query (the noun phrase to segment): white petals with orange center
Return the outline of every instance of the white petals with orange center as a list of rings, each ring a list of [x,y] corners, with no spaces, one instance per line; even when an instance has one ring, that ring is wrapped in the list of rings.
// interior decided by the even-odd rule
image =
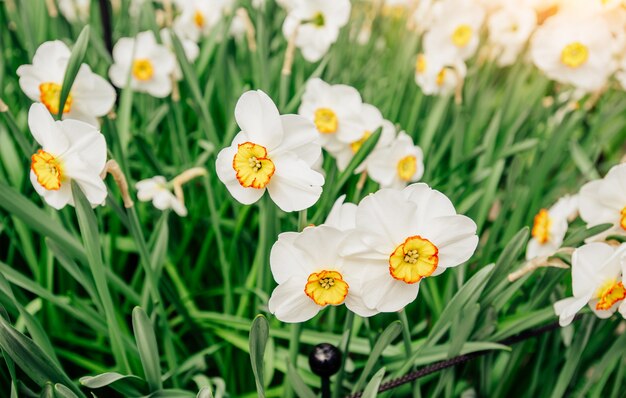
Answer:
[[[60,107],[60,98],[61,94],[62,86],[56,83],[50,82],[46,82],[39,85],[40,97],[41,101],[52,114],[58,114]],[[73,100],[70,92],[67,97],[63,111],[64,114],[70,112]]]
[[[343,279],[342,274],[336,271],[327,271],[325,270],[318,273],[313,273],[309,275],[304,289],[307,296],[311,298],[315,303],[321,306],[330,305],[339,305],[344,301],[348,293],[349,286]]]

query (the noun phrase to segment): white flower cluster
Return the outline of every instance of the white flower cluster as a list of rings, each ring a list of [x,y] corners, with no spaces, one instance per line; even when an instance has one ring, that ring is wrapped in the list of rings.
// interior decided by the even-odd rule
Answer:
[[[273,276],[278,285],[269,299],[269,310],[280,320],[286,322],[303,322],[313,317],[325,307],[345,304],[348,309],[365,318],[381,312],[397,312],[416,299],[421,280],[441,274],[448,268],[464,263],[473,255],[477,245],[476,224],[466,216],[458,215],[449,199],[444,194],[418,182],[401,190],[383,189],[364,198],[359,205],[343,203],[343,197],[338,199],[325,224],[306,228],[300,233],[290,232],[282,233],[271,250],[270,263]]]
[[[588,304],[592,311],[602,318],[607,318],[618,310],[626,319],[626,290],[623,285],[626,268],[626,244],[616,245],[603,241],[610,236],[626,236],[626,164],[620,164],[612,168],[603,179],[591,181],[584,185],[576,196],[565,196],[549,209],[543,209],[535,216],[531,239],[527,247],[526,258],[530,260],[552,256],[560,249],[568,227],[568,223],[579,215],[589,228],[603,224],[612,224],[609,229],[586,240],[586,244],[574,250],[572,256],[572,271],[573,297],[555,303],[555,311],[560,317],[560,322],[563,327],[571,322],[578,311]]]

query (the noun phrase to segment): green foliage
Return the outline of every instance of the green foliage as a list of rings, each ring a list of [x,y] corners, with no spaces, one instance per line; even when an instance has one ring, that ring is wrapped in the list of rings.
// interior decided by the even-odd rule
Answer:
[[[620,397],[626,379],[623,326],[618,319],[596,320],[588,315],[572,326],[508,347],[498,341],[555,321],[553,303],[571,293],[568,270],[541,268],[511,284],[506,276],[521,266],[533,216],[565,193],[575,193],[584,182],[603,174],[622,157],[626,131],[626,100],[622,92],[608,88],[592,109],[575,108],[558,120],[553,116],[565,106],[557,98],[562,89],[525,63],[499,70],[490,61],[471,60],[461,104],[448,97],[426,97],[414,83],[413,62],[420,45],[414,33],[405,30],[406,18],[377,16],[372,26],[374,41],[357,46],[347,27],[321,63],[309,64],[297,53],[290,77],[280,75],[287,44],[280,31],[285,13],[269,1],[265,10],[255,10],[242,0],[256,28],[256,51],[251,51],[244,40],[229,38],[229,16],[201,44],[198,60],[188,63],[178,36],[171,39],[184,78],[178,84],[180,99],[158,99],[126,89],[120,91],[115,113],[101,120],[111,158],[118,161],[135,197],[135,182],[160,174],[170,178],[191,167],[203,167],[209,174],[185,185],[186,219],[139,202],[131,209],[122,209],[120,191],[108,177],[108,205],[93,209],[77,186],[72,187],[76,207],[56,211],[44,205],[29,183],[30,156],[37,149],[26,122],[31,101],[22,93],[15,70],[21,65],[30,63],[37,47],[45,40],[62,39],[73,49],[61,96],[66,99],[82,61],[104,77],[112,61],[106,50],[98,7],[93,7],[88,26],[48,16],[44,0],[0,2],[0,97],[9,109],[0,113],[0,346],[4,359],[0,373],[0,389],[9,396],[83,397],[88,395],[169,397],[284,396],[315,397],[321,380],[309,370],[307,359],[312,346],[326,341],[344,352],[344,366],[330,381],[336,396],[363,390],[372,398],[381,382],[452,356],[489,350],[484,357],[396,389],[393,396],[461,396],[472,388],[481,396],[574,397]],[[349,84],[423,148],[426,171],[422,180],[450,197],[458,211],[477,221],[480,243],[476,254],[465,264],[422,282],[419,298],[405,309],[405,315],[381,314],[368,319],[354,318],[342,307],[326,308],[314,319],[294,329],[274,319],[266,305],[274,284],[269,268],[269,250],[280,232],[299,230],[302,222],[322,223],[335,199],[342,193],[353,204],[379,188],[372,180],[353,174],[381,136],[377,131],[366,141],[345,171],[338,173],[330,156],[325,158],[326,183],[321,201],[301,216],[281,212],[269,201],[246,207],[233,200],[215,174],[216,153],[231,142],[238,130],[233,114],[236,99],[247,89],[264,89],[280,106],[281,113],[296,113],[306,80],[317,75],[332,83]],[[150,4],[141,18],[128,15],[128,1],[121,1],[122,9],[113,12],[113,41],[158,27],[150,16],[164,11]],[[564,243],[574,247],[609,226],[588,228],[576,220]],[[363,11],[361,2],[354,2],[355,14]],[[357,17],[353,32],[361,27]]]

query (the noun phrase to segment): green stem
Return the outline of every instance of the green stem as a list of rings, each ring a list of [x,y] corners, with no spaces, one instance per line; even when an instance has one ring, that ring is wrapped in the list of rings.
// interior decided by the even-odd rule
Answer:
[[[407,359],[411,357],[412,352],[411,343],[410,327],[406,313],[406,311],[404,308],[398,312],[398,315],[403,327],[402,330],[403,342],[406,353]]]
[[[341,367],[337,375],[335,382],[335,386],[332,392],[332,398],[339,398],[341,394],[342,388],[343,380],[345,376],[345,366],[347,358],[349,351],[349,347],[351,339],[353,329],[354,325],[354,313],[351,311],[347,311],[347,315],[345,321],[343,329],[347,334],[340,347],[339,348],[342,354],[342,360]]]
[[[291,332],[289,344],[289,360],[296,369],[297,367],[297,361],[299,350],[299,343],[301,332],[301,323],[295,323],[291,325]],[[289,378],[285,377],[285,381],[283,383],[283,398],[292,398],[294,393],[293,389],[289,382]]]

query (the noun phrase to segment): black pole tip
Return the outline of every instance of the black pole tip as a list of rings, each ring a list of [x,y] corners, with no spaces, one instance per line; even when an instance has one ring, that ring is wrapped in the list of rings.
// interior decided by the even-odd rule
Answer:
[[[312,372],[321,377],[329,377],[337,373],[341,367],[342,357],[341,351],[336,347],[328,343],[322,343],[315,346],[309,356],[309,364]]]

